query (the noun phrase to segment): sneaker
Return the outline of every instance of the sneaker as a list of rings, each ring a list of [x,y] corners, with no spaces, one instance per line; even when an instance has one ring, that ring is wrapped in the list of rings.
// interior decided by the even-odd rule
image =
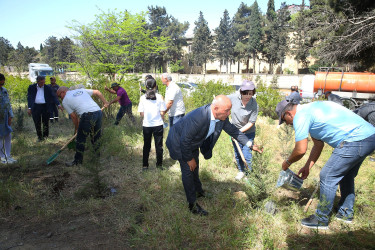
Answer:
[[[235,178],[237,180],[241,180],[245,175],[245,173],[243,172],[238,172],[238,173]]]
[[[17,160],[13,159],[15,158],[9,157],[7,159],[8,163],[12,164],[13,163],[17,163]]]
[[[347,217],[339,213],[336,214],[336,219],[343,222],[350,224],[353,222],[353,217]]]
[[[328,226],[328,222],[323,222],[319,221],[316,215],[310,215],[310,216],[306,218],[301,221],[301,225],[305,227],[316,229],[325,230],[329,229]]]
[[[5,158],[1,157],[1,163],[3,164],[7,164],[8,162]]]

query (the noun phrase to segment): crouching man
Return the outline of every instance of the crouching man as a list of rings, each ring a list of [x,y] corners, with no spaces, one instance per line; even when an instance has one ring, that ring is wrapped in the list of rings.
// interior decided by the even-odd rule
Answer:
[[[355,199],[354,180],[363,161],[375,148],[375,127],[344,107],[334,102],[325,102],[317,101],[309,104],[299,105],[284,100],[277,104],[276,111],[279,117],[279,124],[285,123],[289,125],[293,125],[295,132],[295,147],[291,154],[282,164],[282,169],[287,170],[291,164],[301,159],[307,150],[308,139],[308,135],[310,135],[314,144],[309,157],[304,167],[301,168],[298,173],[303,179],[307,178],[312,167],[318,159],[324,146],[324,142],[328,144],[334,148],[333,153],[323,168],[320,173],[320,200],[315,214],[308,217],[302,220],[302,226],[318,229],[328,229],[329,216],[331,212],[338,184],[340,186],[341,198],[338,204],[338,211],[336,215],[337,219],[348,223],[352,223],[354,212],[353,207]]]
[[[196,201],[196,197],[205,197],[206,195],[199,178],[199,149],[205,159],[211,159],[213,148],[223,130],[242,144],[256,151],[261,152],[256,145],[252,145],[252,140],[250,140],[232,124],[229,121],[228,117],[230,114],[232,105],[230,99],[223,95],[215,96],[215,98],[211,104],[195,109],[185,116],[170,129],[166,143],[170,154],[171,158],[179,161],[182,174],[182,181],[190,211],[195,214],[207,216],[208,212],[201,207]]]
[[[77,133],[76,142],[76,151],[74,159],[72,162],[67,162],[66,165],[71,166],[82,164],[83,159],[83,155],[85,148],[85,144],[87,136],[90,135],[95,150],[97,150],[99,146],[97,142],[101,135],[102,117],[102,112],[98,104],[90,97],[93,95],[98,97],[104,103],[104,107],[108,107],[108,103],[100,91],[88,89],[80,89],[70,90],[66,87],[60,87],[57,92],[57,96],[62,99],[63,106],[70,116],[75,127],[75,132]]]

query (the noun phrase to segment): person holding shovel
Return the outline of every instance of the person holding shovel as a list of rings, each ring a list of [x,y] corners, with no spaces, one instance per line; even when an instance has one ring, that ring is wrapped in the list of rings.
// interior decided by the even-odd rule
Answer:
[[[90,135],[92,144],[94,145],[94,149],[98,151],[99,145],[97,142],[101,136],[102,116],[102,112],[98,104],[90,97],[93,95],[98,97],[104,103],[104,107],[108,107],[110,105],[99,90],[81,89],[69,90],[67,87],[63,86],[57,90],[57,95],[62,101],[63,106],[70,116],[75,127],[75,133],[77,133],[76,142],[76,151],[74,159],[72,162],[67,162],[66,165],[71,166],[82,164],[83,159],[83,155],[85,148],[85,144],[87,136]]]
[[[236,126],[239,130],[245,134],[248,139],[253,142],[255,137],[256,127],[255,129],[255,124],[257,117],[259,108],[256,101],[253,97],[256,92],[255,86],[253,82],[248,80],[244,80],[241,85],[239,92],[233,94],[228,96],[231,101],[232,105],[231,114],[232,120],[232,124]],[[236,161],[239,172],[235,178],[236,180],[240,180],[247,174],[252,171],[251,165],[252,163],[252,150],[245,145],[239,143],[239,147],[242,152],[246,162],[247,162],[247,170],[245,164],[242,160],[235,141],[232,141]]]
[[[258,150],[258,146],[254,145],[245,135],[229,122],[228,116],[230,115],[232,105],[230,100],[227,96],[221,95],[217,95],[211,104],[203,106],[192,111],[180,119],[180,121],[170,128],[166,144],[169,150],[171,158],[179,161],[182,174],[182,181],[189,206],[189,210],[194,214],[207,216],[208,212],[201,207],[196,201],[197,197],[205,197],[206,195],[199,178],[199,149],[205,159],[211,159],[213,148],[223,130],[242,144],[255,150]]]
[[[355,199],[354,180],[358,173],[360,167],[365,158],[375,150],[375,128],[363,119],[344,107],[334,102],[318,101],[303,105],[298,105],[284,100],[277,104],[276,111],[279,117],[279,125],[284,122],[288,125],[293,125],[295,132],[295,146],[290,156],[282,164],[282,169],[286,170],[295,162],[301,159],[307,151],[309,133],[314,144],[309,157],[305,165],[299,170],[298,174],[305,180],[308,176],[310,170],[318,159],[321,153],[325,142],[334,148],[331,156],[323,168],[320,173],[320,200],[316,212],[312,215],[302,220],[301,225],[307,227],[317,229],[328,229],[329,218],[333,205],[338,185],[340,186],[341,198],[338,204],[338,211],[335,218],[350,224],[353,220],[354,212],[353,208]]]
[[[104,89],[113,94],[117,94],[116,98],[109,102],[109,106],[110,105],[116,102],[119,102],[120,106],[120,108],[117,114],[116,118],[115,125],[118,125],[125,113],[128,115],[133,124],[135,123],[135,119],[132,113],[132,103],[129,98],[125,89],[121,87],[118,83],[112,83],[111,86],[111,90],[107,87]]]

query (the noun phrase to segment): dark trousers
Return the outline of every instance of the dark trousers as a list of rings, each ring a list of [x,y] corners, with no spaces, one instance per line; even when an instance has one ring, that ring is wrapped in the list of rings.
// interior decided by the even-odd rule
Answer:
[[[159,125],[161,126],[151,127],[143,127],[144,146],[143,147],[143,166],[149,166],[148,160],[151,147],[152,136],[154,136],[155,145],[157,162],[156,164],[157,166],[161,166],[162,165],[163,155],[163,125]]]
[[[53,105],[52,108],[52,112],[50,114],[50,118],[51,122],[55,119],[57,122],[58,118],[58,109],[56,105]]]
[[[117,114],[116,119],[115,125],[118,125],[120,121],[125,114],[127,114],[133,123],[135,122],[135,119],[132,113],[132,103],[129,104],[125,106],[120,106],[120,108]]]
[[[174,116],[170,116],[169,119],[170,123],[170,127],[171,127],[184,117],[185,114],[181,114],[181,115]]]
[[[76,148],[75,161],[81,163],[82,163],[83,159],[83,154],[85,150],[85,145],[87,136],[90,136],[91,142],[94,146],[94,150],[97,151],[100,145],[97,142],[101,136],[102,116],[102,112],[100,109],[99,111],[93,112],[84,113],[81,115],[77,133],[76,142]]]
[[[191,171],[189,166],[186,161],[180,160],[179,161],[182,174],[182,180],[187,200],[189,204],[195,203],[196,199],[196,192],[203,192],[202,186],[201,182],[199,178],[199,151],[198,149],[193,152],[193,156],[197,164],[197,166],[194,171]]]
[[[49,113],[48,109],[47,104],[34,104],[32,111],[32,116],[36,130],[39,141],[40,140],[49,136]],[[42,123],[43,125],[43,131],[42,128]]]

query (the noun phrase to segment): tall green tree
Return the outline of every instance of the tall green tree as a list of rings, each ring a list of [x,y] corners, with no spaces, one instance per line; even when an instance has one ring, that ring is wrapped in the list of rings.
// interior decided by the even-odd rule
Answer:
[[[0,66],[2,66],[7,65],[8,61],[9,55],[14,49],[10,42],[6,39],[4,37],[0,37]]]
[[[228,11],[225,9],[223,16],[220,21],[219,27],[215,29],[216,36],[215,39],[215,57],[220,60],[220,73],[222,64],[226,65],[226,73],[228,73],[228,65],[231,61],[232,58],[233,60],[233,54],[235,43],[232,32],[232,26],[229,15]]]
[[[249,37],[250,22],[251,8],[242,2],[239,7],[233,18],[232,24],[233,26],[233,37],[235,41],[235,46],[233,56],[238,62],[238,67],[237,72],[240,73],[240,63],[244,61],[246,62],[246,71],[249,72],[249,61],[250,57],[249,50],[249,45],[248,41]]]
[[[144,68],[145,61],[148,55],[166,49],[166,45],[169,40],[165,37],[152,37],[153,31],[146,28],[145,13],[136,14],[132,14],[127,11],[121,12],[109,12],[107,13],[103,12],[96,16],[96,20],[92,23],[87,25],[83,25],[76,22],[70,28],[77,33],[74,37],[78,42],[77,50],[77,61],[80,69],[84,72],[92,79],[102,73],[107,73],[112,77],[117,73],[136,72]]]
[[[54,36],[50,36],[45,40],[44,45],[42,52],[42,54],[44,61],[53,67],[56,67],[56,63],[59,61],[58,54],[59,44],[59,40]]]
[[[305,2],[306,1],[302,0],[301,8],[292,23],[293,29],[294,30],[293,43],[295,45],[292,51],[295,57],[294,57],[298,62],[302,63],[302,67],[307,68],[309,64],[308,56],[310,55],[310,51],[309,51],[312,47],[312,43],[310,39],[311,37],[307,36],[308,26],[306,21],[306,17],[308,14],[308,10],[305,10]]]
[[[199,17],[197,21],[195,21],[194,36],[192,44],[192,48],[194,65],[196,66],[200,65],[204,65],[204,70],[203,70],[206,74],[206,64],[209,59],[211,59],[211,47],[213,39],[210,30],[208,26],[208,22],[205,20],[202,12],[200,12]]]
[[[249,40],[249,51],[252,55],[253,61],[253,73],[256,73],[256,59],[259,59],[258,55],[262,50],[262,40],[263,36],[262,21],[262,16],[258,6],[257,1],[255,1],[251,8],[252,8],[250,19]]]
[[[9,64],[10,66],[14,66],[19,73],[28,69],[28,64],[33,62],[37,62],[40,60],[36,57],[39,53],[33,47],[31,48],[27,46],[25,47],[19,42],[16,49],[12,51],[11,52],[9,56]]]
[[[167,14],[165,7],[154,6],[148,6],[148,14],[149,20],[148,29],[153,31],[152,36],[155,37],[168,37],[170,38],[167,45],[167,49],[151,55],[149,57],[155,66],[158,65],[163,67],[162,71],[165,72],[167,63],[170,62],[175,65],[182,57],[182,47],[186,45],[186,40],[184,36],[189,26],[189,22],[180,23],[177,19],[172,16]]]
[[[269,67],[269,73],[274,73],[274,64],[280,63],[280,68],[282,71],[282,64],[288,50],[288,33],[289,31],[288,26],[288,22],[290,19],[290,14],[288,10],[287,5],[283,2],[277,14],[273,8],[268,8],[266,16],[265,37],[263,52],[262,53],[267,60]],[[269,0],[268,6],[274,6],[273,0]]]

